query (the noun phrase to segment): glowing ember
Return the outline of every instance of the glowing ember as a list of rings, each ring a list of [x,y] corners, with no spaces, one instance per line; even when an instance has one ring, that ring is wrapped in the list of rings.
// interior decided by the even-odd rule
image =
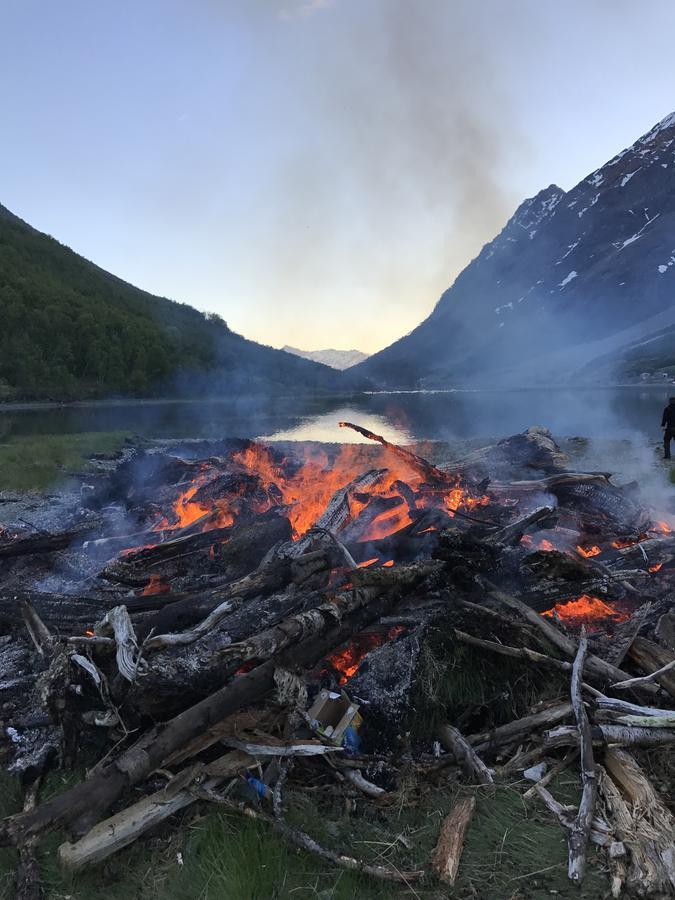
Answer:
[[[650,530],[654,532],[665,534],[670,534],[672,531],[672,529],[668,523],[664,521],[657,521]]]
[[[535,546],[533,536],[525,533],[522,537],[520,542],[534,549],[549,552],[556,549],[553,543],[549,540],[544,538],[538,542]]]
[[[93,637],[95,636],[95,632],[93,630],[87,629],[84,633],[86,636]]]
[[[650,573],[654,573],[659,572],[663,565],[663,563],[659,563],[649,567],[648,570]]]
[[[617,611],[599,598],[585,594],[574,600],[557,604],[551,609],[541,614],[547,617],[558,617],[564,624],[579,628],[584,625],[592,629],[598,627],[606,622],[618,623],[627,620],[629,616]]]
[[[633,546],[639,543],[647,538],[647,534],[641,534],[636,538],[620,538],[613,541],[612,542],[611,546],[617,549],[625,549],[629,547]]]
[[[357,565],[360,568],[364,568],[368,567],[372,565],[378,561],[379,557],[376,557],[363,561]]]
[[[171,589],[170,585],[162,579],[160,575],[156,574],[152,574],[148,582],[141,592],[140,596],[146,596],[158,594],[169,593]]]
[[[576,549],[581,556],[585,558],[589,558],[594,557],[601,554],[603,552],[599,546],[595,545],[588,547],[582,547],[581,545],[577,545]]]
[[[356,636],[347,647],[326,658],[326,660],[334,670],[340,673],[339,684],[344,685],[356,672],[365,656],[373,650],[401,634],[406,628],[401,625],[394,625],[386,632],[373,632]]]
[[[393,559],[390,559],[383,563],[383,567],[393,567],[394,565],[395,564]]]

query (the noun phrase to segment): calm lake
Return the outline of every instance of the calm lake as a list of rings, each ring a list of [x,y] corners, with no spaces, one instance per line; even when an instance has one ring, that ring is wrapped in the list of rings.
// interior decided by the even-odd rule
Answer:
[[[500,437],[518,432],[533,424],[544,425],[559,437],[583,436],[611,438],[627,436],[640,437],[647,443],[657,443],[661,438],[660,416],[670,394],[675,394],[675,385],[597,389],[495,391],[413,392],[360,394],[342,398],[228,398],[206,401],[107,403],[0,409],[0,440],[15,435],[59,434],[119,430],[154,438],[193,437],[246,437],[291,440],[352,441],[362,439],[353,432],[337,428],[340,420],[354,421],[396,442],[423,440],[462,440]]]

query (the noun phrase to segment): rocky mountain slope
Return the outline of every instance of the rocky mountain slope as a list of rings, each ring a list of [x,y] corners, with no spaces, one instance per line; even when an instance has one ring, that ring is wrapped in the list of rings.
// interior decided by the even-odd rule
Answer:
[[[282,350],[288,353],[326,365],[334,369],[340,370],[344,370],[366,360],[369,355],[356,349],[346,350],[329,349],[321,350],[307,351],[296,348],[289,345],[285,345]]]
[[[531,383],[533,378],[549,382],[570,381],[588,374],[597,355],[615,359],[618,370],[603,369],[604,379],[620,373],[623,348],[657,337],[675,323],[675,112],[568,192],[553,184],[521,205],[499,235],[472,261],[440,299],[430,316],[409,334],[355,368],[389,387],[437,387],[463,385]]]
[[[250,341],[231,331],[220,317],[207,315],[186,305],[149,294],[108,273],[51,238],[33,228],[0,205],[0,399],[77,399],[86,397],[171,395],[206,396],[259,393],[335,392],[364,383],[319,364]]]

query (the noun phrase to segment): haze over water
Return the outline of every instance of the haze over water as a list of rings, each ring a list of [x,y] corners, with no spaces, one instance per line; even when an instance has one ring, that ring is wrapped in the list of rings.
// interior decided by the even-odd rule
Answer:
[[[426,440],[497,439],[535,425],[547,426],[558,438],[578,436],[612,438],[640,436],[647,445],[656,445],[661,439],[660,416],[673,387],[648,387],[576,390],[466,391],[423,393],[419,392],[358,394],[347,398],[267,398],[238,400],[97,404],[0,411],[0,441],[12,435],[120,431],[151,438],[212,437],[256,437],[271,440],[309,440],[351,442],[365,440],[353,432],[337,427],[340,420],[355,421],[392,441],[403,443]]]

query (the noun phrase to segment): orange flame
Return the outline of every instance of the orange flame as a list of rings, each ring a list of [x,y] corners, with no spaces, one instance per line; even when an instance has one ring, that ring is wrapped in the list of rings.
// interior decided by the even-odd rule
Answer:
[[[313,447],[305,448],[302,460],[278,459],[269,447],[259,444],[252,444],[231,456],[233,466],[244,474],[256,476],[266,499],[256,501],[252,511],[262,514],[276,504],[285,505],[295,539],[308,531],[325,510],[333,494],[350,483],[355,477],[373,467],[373,453],[365,453],[362,445],[343,445],[332,460],[324,450]],[[232,525],[238,514],[237,506],[224,497],[208,504],[193,499],[197,492],[214,477],[212,468],[204,463],[199,473],[190,485],[184,488],[173,503],[174,525],[164,518],[155,525],[155,530],[173,530],[190,525],[208,514],[203,530]],[[357,518],[373,496],[400,498],[395,482],[402,481],[415,491],[421,487],[422,476],[400,458],[387,455],[385,460],[377,464],[388,467],[381,479],[363,491],[349,496],[347,500],[352,521]],[[489,502],[487,495],[477,497],[458,485],[437,491],[425,490],[424,495],[419,494],[421,506],[433,505],[444,507],[452,514],[461,507],[471,509]],[[378,515],[369,525],[362,539],[375,540],[381,539],[412,523],[407,504],[402,503]]]
[[[653,526],[651,530],[660,533],[664,534],[668,534],[672,533],[672,529],[669,524],[665,521],[657,521]]]
[[[651,573],[655,573],[659,571],[663,567],[663,563],[658,563],[654,565],[649,567],[648,570]]]
[[[162,579],[161,575],[157,574],[151,574],[149,580],[141,592],[140,596],[148,596],[158,594],[167,593],[171,591],[170,585]]]
[[[339,677],[339,684],[343,685],[355,674],[364,658],[368,653],[401,634],[406,628],[402,625],[394,625],[386,632],[373,632],[356,636],[344,649],[326,657],[326,661],[330,664],[332,668],[341,673]]]
[[[603,552],[599,546],[595,545],[585,548],[578,544],[576,548],[581,557],[588,558],[594,557],[601,554]]]
[[[574,600],[557,604],[549,610],[542,613],[543,616],[552,618],[556,616],[564,623],[569,625],[579,627],[583,624],[593,627],[608,621],[619,623],[628,619],[627,615],[614,609],[599,598],[585,594]]]

